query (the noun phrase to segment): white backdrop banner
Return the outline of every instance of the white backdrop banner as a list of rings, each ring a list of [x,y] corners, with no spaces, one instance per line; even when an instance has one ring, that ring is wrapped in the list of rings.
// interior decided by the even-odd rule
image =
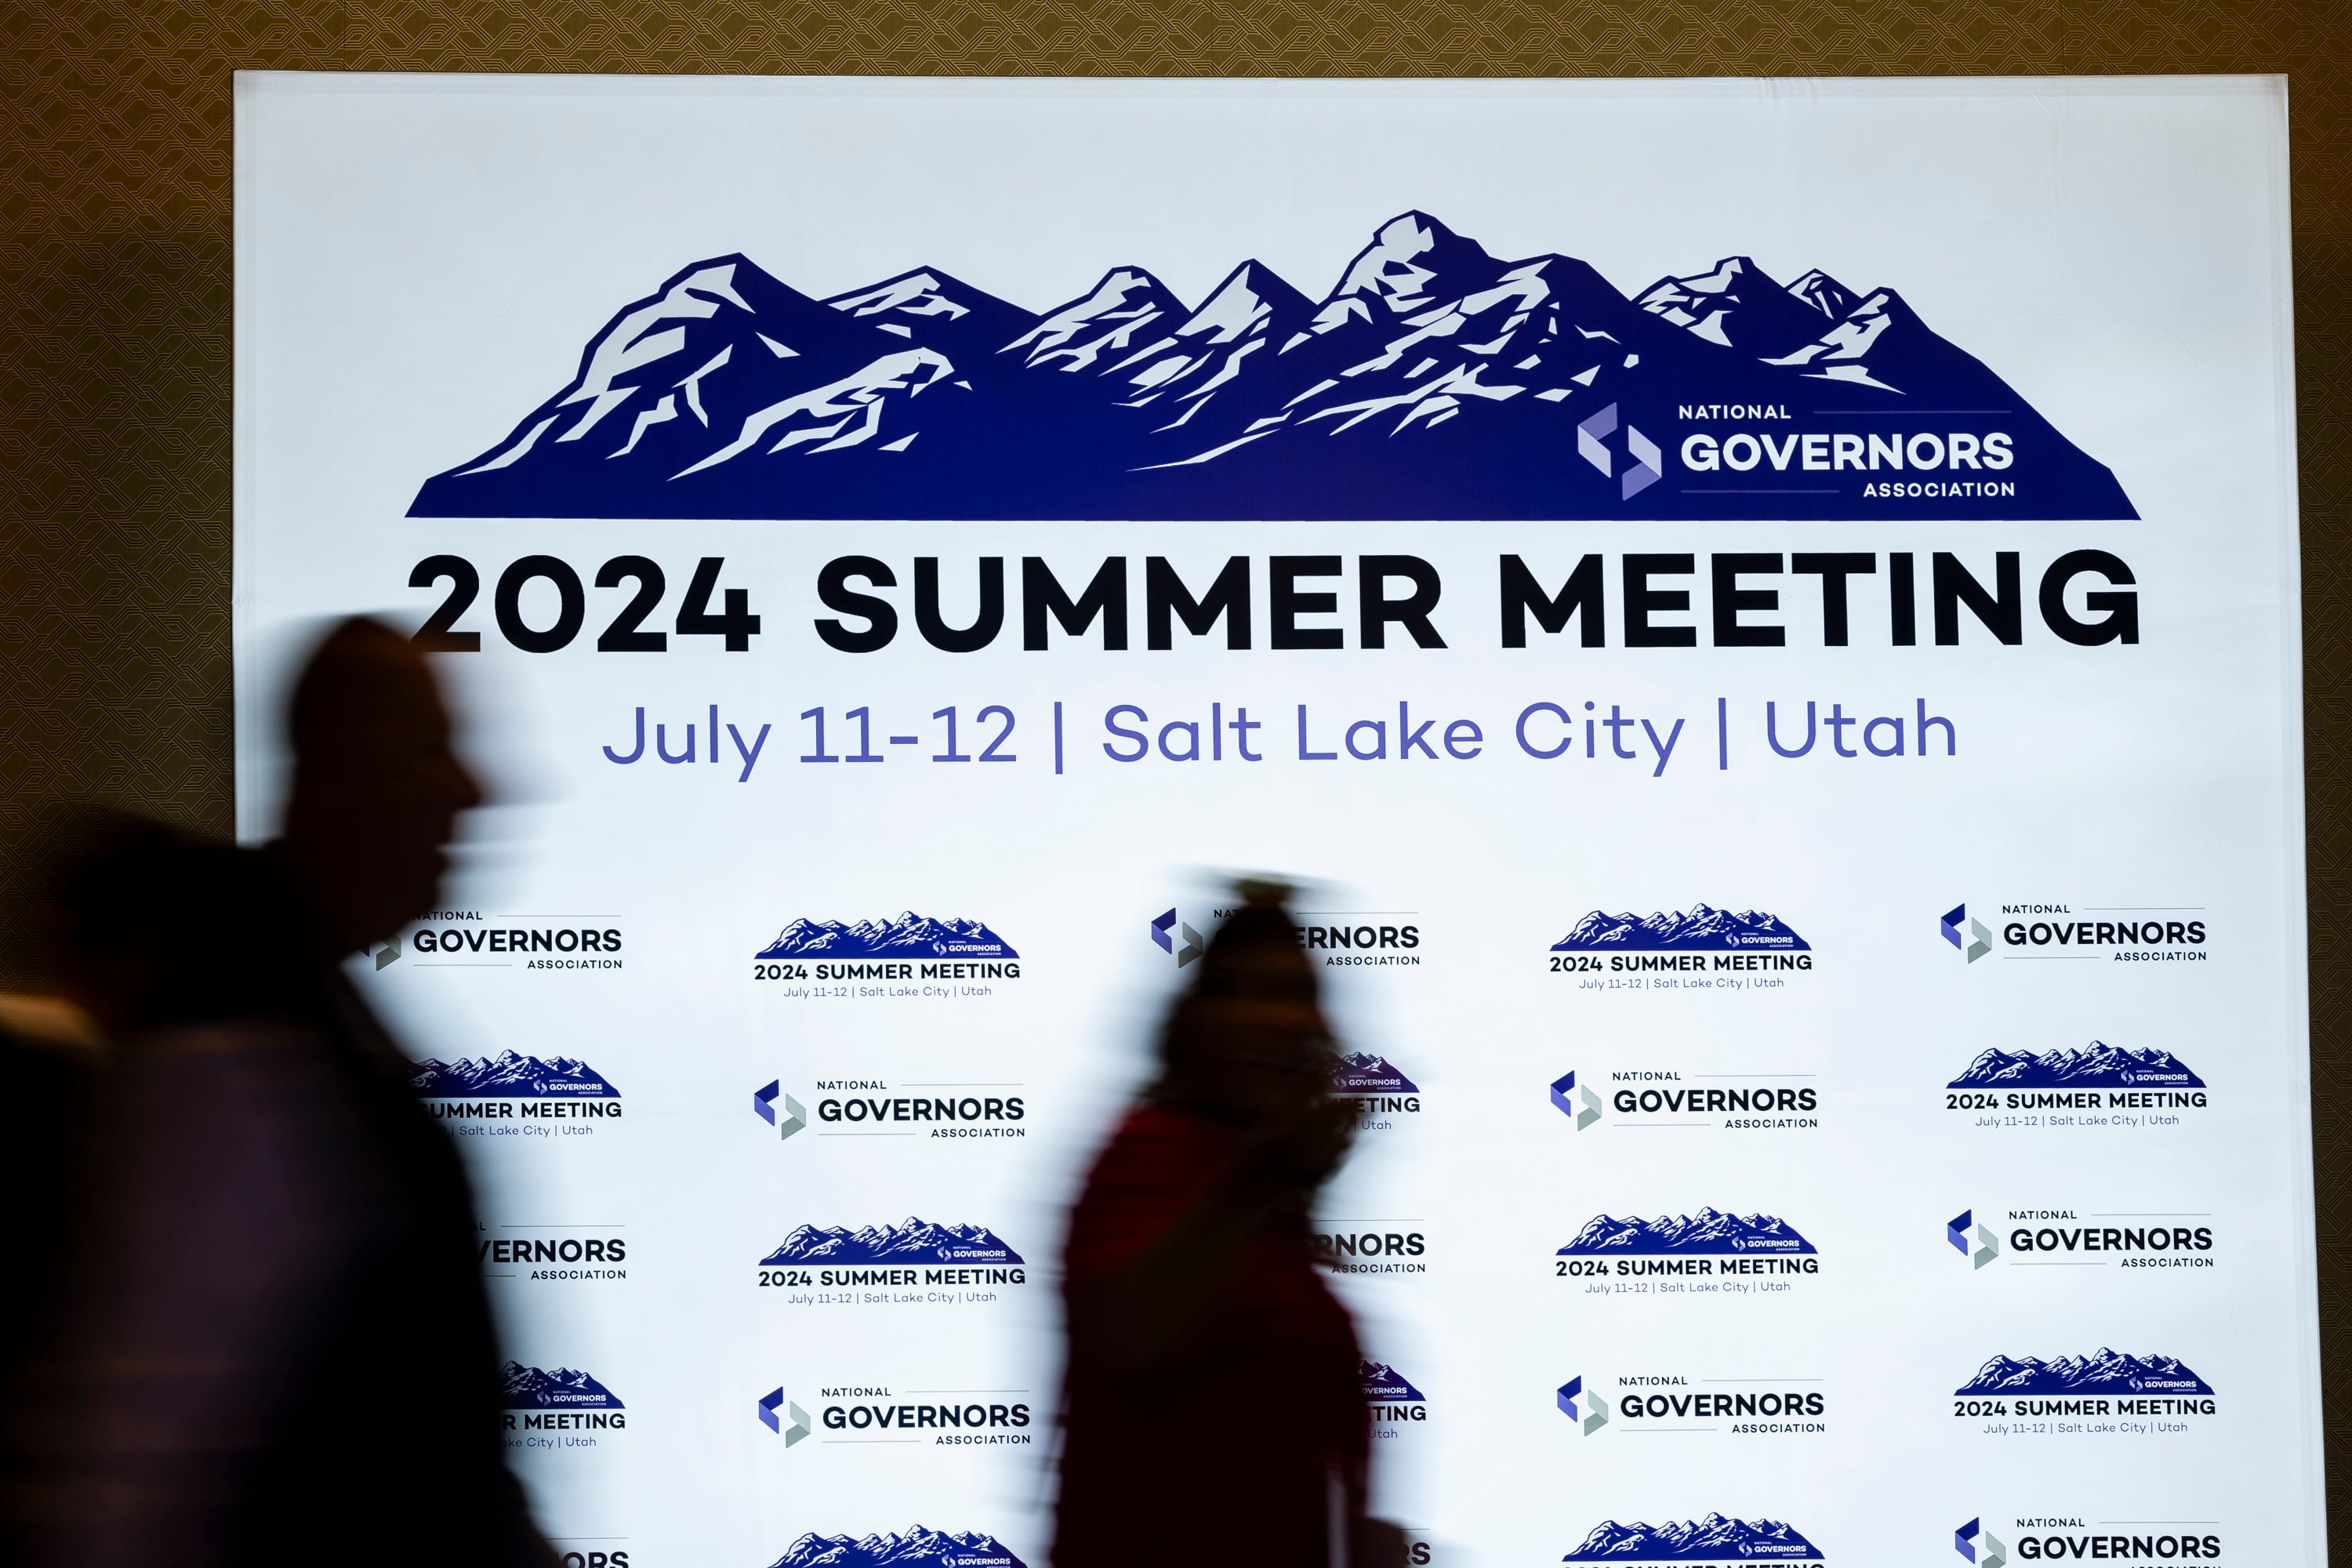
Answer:
[[[2282,79],[1467,84],[240,77],[237,92],[236,559],[240,829],[265,837],[281,788],[274,731],[291,663],[326,615],[378,611],[438,649],[499,804],[476,816],[444,910],[354,964],[480,1184],[482,1266],[506,1332],[511,1454],[574,1568],[1043,1563],[1051,1531],[1061,1215],[1242,868],[1288,874],[1342,1034],[1361,1133],[1317,1226],[1365,1342],[1380,1510],[1411,1527],[1418,1563],[2316,1563],[2323,1560],[2305,988],[2296,520]],[[1215,1563],[1227,1526],[1208,1497],[1137,1558]]]

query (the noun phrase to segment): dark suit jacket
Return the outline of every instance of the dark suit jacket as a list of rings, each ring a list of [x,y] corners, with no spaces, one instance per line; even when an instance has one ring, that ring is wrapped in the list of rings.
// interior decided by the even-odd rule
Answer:
[[[265,853],[180,844],[128,885],[153,900],[119,934],[143,961],[124,989],[137,997],[98,1132],[105,1176],[87,1229],[68,1381],[42,1428],[38,1561],[47,1568],[291,1568],[298,1563],[502,1568],[553,1563],[505,1462],[499,1354],[479,1272],[470,1190],[452,1143],[408,1089],[409,1068],[352,991]]]

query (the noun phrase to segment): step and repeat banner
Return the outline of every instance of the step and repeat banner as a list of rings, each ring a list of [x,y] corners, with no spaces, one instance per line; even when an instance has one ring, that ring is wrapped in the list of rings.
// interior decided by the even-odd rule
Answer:
[[[442,910],[353,963],[479,1184],[482,1268],[506,1333],[510,1457],[572,1568],[1043,1563],[1051,1530],[1062,1216],[1243,871],[1292,877],[1360,1116],[1350,1162],[1321,1198],[1317,1241],[1362,1334],[1380,1511],[1410,1528],[1415,1563],[2313,1563],[2322,1553],[2305,998],[2292,377],[2282,80],[1223,84],[256,76],[237,86],[237,568],[241,827],[266,837],[282,785],[276,715],[322,616],[376,611],[436,648],[497,804],[474,817]],[[1137,1521],[1138,1562],[1217,1563],[1236,1539],[1208,1496],[1184,1518]],[[1214,1397],[1215,1369],[1174,1364],[1170,1409]]]

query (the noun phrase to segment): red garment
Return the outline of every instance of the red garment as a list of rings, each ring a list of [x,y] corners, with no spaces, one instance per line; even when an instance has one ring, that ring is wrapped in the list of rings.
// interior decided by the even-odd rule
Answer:
[[[1134,1110],[1097,1161],[1073,1215],[1064,1277],[1071,1329],[1055,1568],[1132,1568],[1182,1541],[1212,1540],[1220,1568],[1328,1568],[1333,1477],[1360,1478],[1369,1447],[1369,1419],[1353,1325],[1315,1267],[1304,1213],[1269,1215],[1242,1245],[1201,1312],[1175,1347],[1147,1366],[1134,1367],[1092,1339],[1079,1304],[1108,1285],[1126,1264],[1193,1209],[1237,1156],[1239,1135],[1224,1124],[1150,1104]]]

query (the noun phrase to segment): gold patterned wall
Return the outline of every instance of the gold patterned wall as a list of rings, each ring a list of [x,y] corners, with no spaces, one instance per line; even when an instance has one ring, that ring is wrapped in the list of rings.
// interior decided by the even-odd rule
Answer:
[[[51,799],[110,798],[224,833],[231,827],[231,72],[238,68],[683,73],[1486,76],[2286,72],[2291,78],[2304,558],[2315,1155],[2331,1518],[2352,1517],[2352,969],[2336,958],[2352,903],[2352,446],[2341,411],[2352,391],[2352,142],[2345,111],[2352,63],[2352,0],[854,0],[830,5],[746,0],[335,0],[320,4],[0,0],[0,979],[26,974],[21,904],[26,829]]]

